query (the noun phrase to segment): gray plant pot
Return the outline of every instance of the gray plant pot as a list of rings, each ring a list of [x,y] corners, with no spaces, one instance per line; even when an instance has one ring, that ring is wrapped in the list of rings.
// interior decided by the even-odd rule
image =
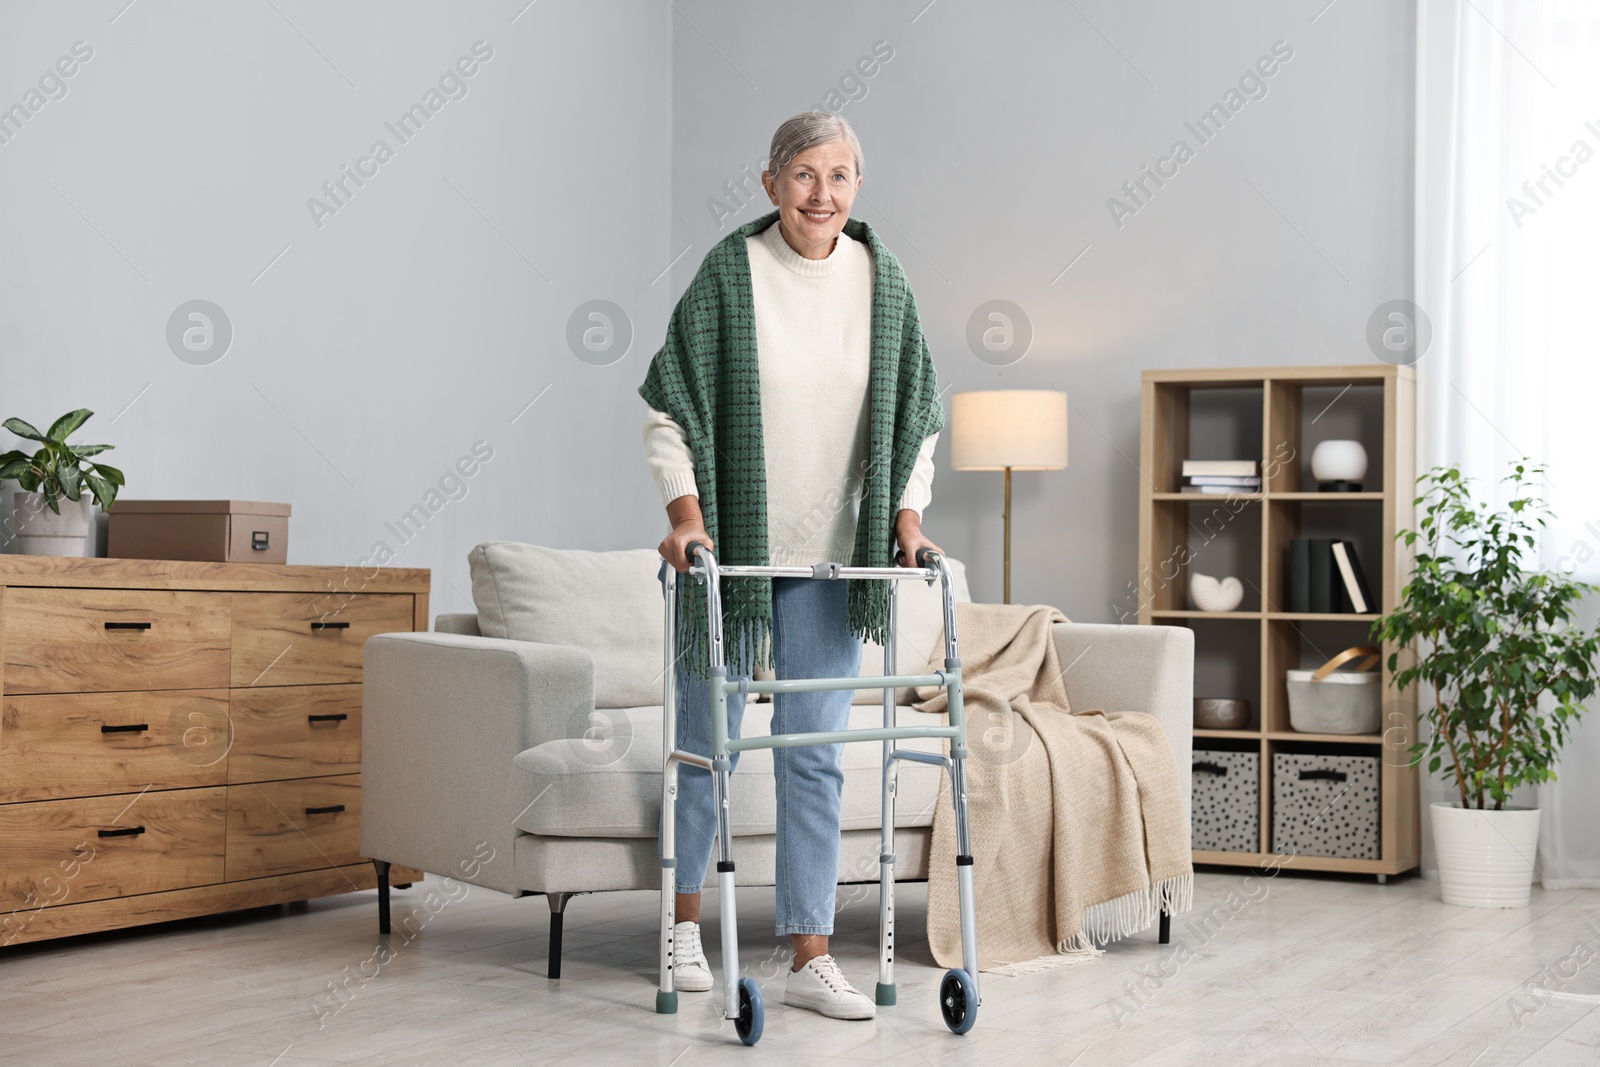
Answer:
[[[19,554],[76,557],[87,556],[87,538],[93,524],[93,498],[86,492],[76,504],[63,498],[59,500],[60,514],[49,509],[42,492],[18,491],[13,494],[9,525],[18,532],[16,537]]]

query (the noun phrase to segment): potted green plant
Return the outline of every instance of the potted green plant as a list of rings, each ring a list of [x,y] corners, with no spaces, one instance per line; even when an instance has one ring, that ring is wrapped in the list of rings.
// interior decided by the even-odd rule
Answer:
[[[8,531],[16,534],[20,551],[26,554],[84,556],[94,501],[108,511],[125,481],[123,473],[115,467],[88,460],[114,447],[110,445],[74,445],[66,439],[94,414],[90,409],[78,409],[58,418],[44,434],[23,419],[9,418],[2,425],[13,434],[42,444],[33,455],[17,449],[0,455],[0,483],[14,479],[22,488],[13,496],[13,512],[6,524]],[[63,498],[72,505],[63,513],[60,503]]]
[[[1527,906],[1538,836],[1539,808],[1511,805],[1514,789],[1553,780],[1560,749],[1596,687],[1596,656],[1600,649],[1600,631],[1585,630],[1573,622],[1580,599],[1598,590],[1565,574],[1530,569],[1549,512],[1534,483],[1544,471],[1525,460],[1512,463],[1507,506],[1500,510],[1473,499],[1470,482],[1455,466],[1433,468],[1418,480],[1425,490],[1414,502],[1422,509],[1418,530],[1404,530],[1397,536],[1416,552],[1414,568],[1396,609],[1374,623],[1374,635],[1390,643],[1389,665],[1399,689],[1418,684],[1432,703],[1422,712],[1431,734],[1411,747],[1412,766],[1422,763],[1453,785],[1458,798],[1430,806],[1444,902],[1473,906]]]

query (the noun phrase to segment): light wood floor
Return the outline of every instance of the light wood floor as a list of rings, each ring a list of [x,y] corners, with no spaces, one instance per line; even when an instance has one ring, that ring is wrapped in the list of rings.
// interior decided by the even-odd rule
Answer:
[[[570,904],[564,979],[544,978],[547,908],[542,898],[516,900],[477,888],[439,910],[408,945],[391,936],[392,957],[375,973],[375,897],[371,892],[211,919],[0,951],[0,1062],[7,1064],[293,1065],[359,1062],[393,1064],[637,1064],[781,1063],[1187,1065],[1595,1064],[1600,1056],[1600,891],[1535,892],[1531,908],[1515,911],[1460,909],[1439,903],[1436,884],[1412,878],[1390,883],[1287,875],[1256,883],[1235,872],[1199,875],[1196,913],[1175,922],[1173,945],[1162,949],[1149,938],[1114,946],[1099,960],[1023,977],[985,975],[978,1024],[965,1038],[950,1035],[939,1019],[934,993],[939,976],[921,937],[927,895],[920,884],[900,887],[899,1003],[868,1022],[836,1022],[781,1005],[783,955],[773,950],[771,891],[740,891],[745,972],[761,980],[768,1005],[765,1037],[755,1049],[744,1048],[716,1013],[714,994],[684,994],[676,1017],[652,1013],[657,895],[643,892],[580,897]],[[849,978],[868,991],[875,980],[876,888],[846,888],[834,945]],[[396,894],[397,915],[422,900],[421,887]],[[337,1001],[325,991],[337,979],[346,983]],[[706,927],[715,929],[711,894]]]

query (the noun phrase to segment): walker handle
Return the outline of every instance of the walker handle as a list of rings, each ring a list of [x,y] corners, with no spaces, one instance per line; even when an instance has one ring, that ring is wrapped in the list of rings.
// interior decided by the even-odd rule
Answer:
[[[930,565],[926,561],[928,556],[939,556],[937,550],[926,547],[921,547],[916,553],[916,566],[919,568],[925,568]]]
[[[696,550],[698,549],[710,554],[710,549],[706,547],[703,543],[696,540],[688,543],[685,547],[685,558],[692,567],[696,562]]]

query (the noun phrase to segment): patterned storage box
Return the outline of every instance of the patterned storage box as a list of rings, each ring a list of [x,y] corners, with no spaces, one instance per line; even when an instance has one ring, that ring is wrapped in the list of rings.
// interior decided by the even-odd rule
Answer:
[[[1380,858],[1379,786],[1378,757],[1281,753],[1273,755],[1273,852],[1287,857],[1297,854],[1374,860]]]
[[[1192,759],[1192,796],[1191,831],[1192,849],[1199,850],[1257,853],[1259,848],[1260,773],[1258,752],[1194,749]]]

